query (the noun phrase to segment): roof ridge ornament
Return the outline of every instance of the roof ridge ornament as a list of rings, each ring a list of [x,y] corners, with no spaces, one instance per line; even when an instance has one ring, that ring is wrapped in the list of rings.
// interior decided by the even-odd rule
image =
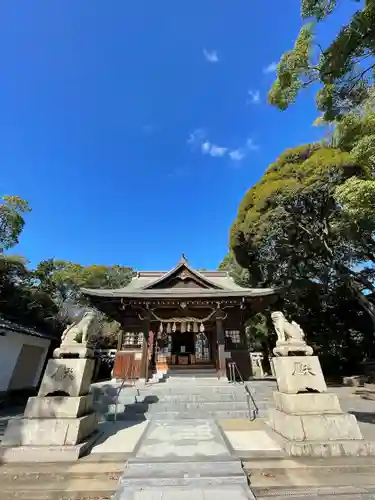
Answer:
[[[184,253],[182,253],[181,256],[179,263],[183,263],[188,264],[188,260]]]

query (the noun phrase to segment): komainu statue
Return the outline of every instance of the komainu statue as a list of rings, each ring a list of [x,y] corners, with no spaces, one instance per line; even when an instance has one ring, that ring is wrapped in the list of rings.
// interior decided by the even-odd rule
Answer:
[[[311,347],[306,344],[305,335],[302,329],[295,321],[289,322],[281,311],[276,311],[271,314],[271,316],[278,339],[276,343],[276,346],[273,351],[276,356],[286,356],[290,354],[299,354],[312,355],[313,351]]]
[[[100,326],[96,312],[90,311],[85,313],[80,320],[74,322],[65,329],[62,335],[62,341],[60,347],[54,351],[54,358],[65,357],[91,357],[93,353],[89,346],[91,338],[99,333]]]

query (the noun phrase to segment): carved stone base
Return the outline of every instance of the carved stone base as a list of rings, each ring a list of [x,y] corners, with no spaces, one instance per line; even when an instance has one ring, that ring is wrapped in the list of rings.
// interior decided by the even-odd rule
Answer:
[[[323,375],[318,356],[289,356],[287,357],[281,356],[273,358],[273,364],[277,381],[279,392],[291,394],[296,394],[300,392],[325,392],[327,388]]]
[[[359,453],[372,454],[370,449],[375,451],[374,445],[369,448],[364,445],[364,441],[355,416],[342,411],[337,395],[332,393],[315,393],[289,394],[277,392],[273,394],[276,405],[276,409],[270,409],[268,423],[273,430],[285,439],[284,448],[287,453],[292,456],[322,456],[355,455]],[[361,443],[352,447],[352,442]]]
[[[315,414],[293,415],[285,413],[276,409],[271,409],[269,413],[269,424],[271,428],[288,440],[297,441],[318,441],[318,442],[342,440],[363,439],[356,419],[354,415],[341,413],[333,414]]]
[[[96,413],[91,413],[82,417],[74,418],[14,418],[8,424],[2,443],[3,446],[73,446],[82,442],[92,434],[96,430],[98,419]]]
[[[84,396],[70,397],[59,396],[45,397],[29,397],[26,408],[25,407],[24,417],[31,418],[73,418],[80,417],[89,413],[92,411],[93,399],[92,393]]]
[[[86,359],[71,358],[67,359],[50,359],[47,365],[46,370],[37,396],[57,395],[62,396],[77,396],[86,395],[89,391],[90,386],[95,364],[95,360],[91,359]]]
[[[102,433],[97,430],[92,435],[83,442],[75,445],[57,446],[8,446],[0,445],[0,452],[2,463],[19,463],[50,462],[54,463],[63,462],[73,462],[90,452],[91,449]]]
[[[287,394],[279,392],[273,392],[273,398],[275,403],[276,409],[282,412],[294,415],[338,414],[342,413],[340,403],[337,395],[333,393],[311,393],[291,394]]]
[[[313,441],[311,442],[307,441],[301,442],[291,441],[287,441],[284,447],[287,454],[294,457],[310,457],[321,458],[345,456],[348,457],[354,457],[375,456],[375,443],[373,442],[362,440],[339,440],[337,441],[331,441],[321,442]]]

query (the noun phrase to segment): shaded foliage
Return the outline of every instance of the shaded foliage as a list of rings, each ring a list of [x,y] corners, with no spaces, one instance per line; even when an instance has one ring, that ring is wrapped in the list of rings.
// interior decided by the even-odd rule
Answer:
[[[59,316],[59,311],[57,306],[49,294],[35,288],[32,274],[27,268],[25,259],[21,257],[0,255],[0,313],[4,316],[26,326],[33,327],[40,331],[59,338],[62,332],[64,326]]]

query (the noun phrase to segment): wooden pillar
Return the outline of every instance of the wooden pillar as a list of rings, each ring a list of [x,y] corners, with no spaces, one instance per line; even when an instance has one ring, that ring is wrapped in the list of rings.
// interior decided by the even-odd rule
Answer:
[[[141,370],[140,374],[140,378],[148,380],[149,368],[149,343],[150,321],[150,314],[144,314],[144,318],[142,322],[143,341],[142,352]]]
[[[217,342],[217,365],[218,369],[217,373],[219,378],[226,377],[226,372],[225,349],[225,340],[223,320],[223,317],[220,313],[216,318]]]
[[[118,334],[117,347],[117,351],[120,351],[122,347],[123,343],[123,341],[124,333],[122,329]]]

